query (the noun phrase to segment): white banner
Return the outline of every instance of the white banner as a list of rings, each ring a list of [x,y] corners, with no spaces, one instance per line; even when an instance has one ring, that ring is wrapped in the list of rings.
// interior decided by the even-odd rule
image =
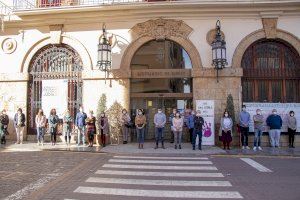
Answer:
[[[276,109],[278,114],[280,115],[283,121],[283,125],[281,131],[283,132],[287,132],[287,118],[289,114],[289,113],[292,109],[295,113],[295,116],[297,120],[297,132],[299,132],[300,130],[300,103],[242,103],[247,106],[246,107],[247,112],[249,112],[251,117],[251,121],[249,127],[249,131],[252,132],[254,131],[253,117],[256,113],[256,109],[261,109],[265,121],[264,126],[264,131],[268,131],[268,126],[266,125],[266,121],[267,117],[271,114],[273,109]]]
[[[205,145],[215,145],[215,136],[214,109],[214,101],[212,100],[196,100],[196,110],[200,110],[201,112],[201,116],[203,117],[204,121],[203,133],[202,140],[202,144]]]
[[[42,108],[47,118],[50,114],[51,109],[56,109],[58,117],[62,119],[64,113],[68,107],[68,80],[64,79],[60,79],[62,80],[43,80],[42,83]]]

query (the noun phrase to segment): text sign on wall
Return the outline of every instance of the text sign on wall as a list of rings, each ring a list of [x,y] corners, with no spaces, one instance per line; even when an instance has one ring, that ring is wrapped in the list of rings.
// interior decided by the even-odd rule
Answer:
[[[283,121],[283,125],[281,131],[286,132],[287,132],[287,118],[289,115],[289,113],[292,109],[295,113],[295,116],[297,120],[297,132],[300,132],[300,103],[244,103],[244,105],[246,105],[247,112],[249,112],[251,117],[250,116],[251,119],[249,127],[249,131],[252,132],[254,131],[253,115],[255,115],[257,109],[261,109],[262,110],[262,114],[264,118],[264,131],[268,131],[269,127],[266,125],[266,121],[267,117],[271,114],[273,109],[277,109],[277,114],[280,115]]]
[[[215,134],[214,115],[214,101],[212,100],[196,100],[196,110],[200,110],[201,112],[201,116],[203,117],[204,121],[203,133],[202,140],[202,144],[205,145],[215,145]]]
[[[50,114],[51,109],[56,109],[57,115],[61,118],[63,117],[63,113],[65,112],[68,107],[68,80],[63,79],[61,80],[43,80],[42,83],[42,108],[44,112],[44,114],[48,117]]]

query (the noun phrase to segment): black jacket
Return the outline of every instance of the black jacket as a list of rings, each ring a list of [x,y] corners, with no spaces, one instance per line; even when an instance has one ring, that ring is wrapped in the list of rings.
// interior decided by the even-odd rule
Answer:
[[[21,117],[21,127],[24,127],[25,125],[25,116],[22,112]],[[16,113],[14,117],[14,124],[16,128],[18,124],[18,113]]]
[[[204,124],[204,120],[201,116],[199,117],[195,116],[194,119],[194,130],[197,130],[202,131],[202,128]]]

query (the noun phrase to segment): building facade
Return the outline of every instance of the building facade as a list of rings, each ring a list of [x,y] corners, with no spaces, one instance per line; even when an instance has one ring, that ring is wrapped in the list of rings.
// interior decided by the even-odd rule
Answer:
[[[153,116],[158,108],[163,108],[166,114],[170,114],[173,108],[183,109],[196,108],[196,100],[213,100],[216,137],[220,119],[226,107],[228,95],[232,94],[236,120],[243,102],[280,103],[290,103],[296,105],[300,102],[300,2],[296,0],[282,1],[255,0],[225,1],[216,2],[211,0],[148,1],[144,0],[105,1],[71,0],[22,0],[2,1],[7,4],[6,11],[1,14],[2,24],[0,58],[0,89],[1,109],[6,108],[11,118],[20,106],[27,115],[27,135],[34,134],[34,117],[38,108],[43,106],[43,85],[57,83],[66,88],[65,93],[66,102],[61,104],[75,114],[81,104],[87,110],[97,110],[99,100],[102,94],[106,95],[108,109],[116,102],[133,113],[136,108],[144,109],[148,118],[147,139],[153,139]],[[97,67],[97,47],[104,22],[112,47],[112,70],[107,78]],[[217,19],[221,21],[221,31],[226,43],[228,65],[217,73],[212,64],[212,52],[211,44],[215,36],[215,27]],[[236,132],[235,144],[239,143]],[[10,132],[14,132],[11,123]]]

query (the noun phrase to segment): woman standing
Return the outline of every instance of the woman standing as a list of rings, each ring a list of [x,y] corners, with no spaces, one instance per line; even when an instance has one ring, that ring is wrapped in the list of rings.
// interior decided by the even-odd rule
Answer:
[[[221,137],[221,141],[223,141],[223,145],[225,150],[227,146],[228,151],[229,149],[230,151],[230,143],[232,140],[232,130],[233,122],[227,110],[225,110],[222,119],[221,117],[221,122],[220,127],[221,125],[221,131],[220,135]]]
[[[108,119],[105,114],[105,112],[101,112],[100,117],[98,120],[98,126],[100,130],[99,129],[101,140],[101,144],[104,148],[106,145],[106,136],[109,132],[109,126]]]
[[[57,128],[59,121],[59,119],[57,115],[56,114],[56,109],[51,109],[49,119],[48,118],[49,124],[49,130],[51,137],[51,141],[52,145],[56,145],[56,138],[57,132]]]
[[[179,149],[181,149],[181,144],[182,136],[183,126],[184,124],[183,117],[181,117],[179,112],[178,111],[173,119],[173,128],[175,144],[175,149],[177,149],[177,144],[179,145]]]
[[[294,144],[294,140],[297,127],[297,121],[295,116],[294,115],[294,111],[290,111],[289,114],[287,121],[288,130],[289,138],[289,148],[295,148]]]
[[[14,117],[14,124],[16,131],[17,140],[16,144],[22,144],[23,142],[23,135],[25,124],[25,116],[22,112],[22,110],[20,107]]]
[[[44,113],[42,109],[39,109],[38,114],[36,116],[35,120],[37,132],[37,145],[42,145],[43,147],[44,143],[44,136],[46,124],[46,115],[45,117]]]
[[[130,123],[131,119],[126,109],[123,109],[122,112],[121,118],[122,128],[123,140],[123,144],[127,144],[129,133]]]
[[[6,115],[6,111],[7,110],[3,109],[0,115],[0,134],[1,144],[6,144],[6,139],[5,137],[8,133],[7,128],[8,130],[9,118],[7,114]]]
[[[135,122],[137,133],[137,138],[139,143],[139,147],[137,148],[142,149],[143,149],[145,133],[146,119],[146,118],[141,109],[138,109],[138,114],[135,118]]]
[[[66,145],[70,145],[71,136],[72,128],[71,128],[72,126],[72,122],[73,120],[70,114],[70,112],[71,111],[67,110],[66,111],[63,118],[63,134],[65,139]]]
[[[89,113],[88,117],[86,118],[87,132],[89,144],[88,147],[93,147],[94,136],[96,133],[96,119],[93,115],[93,111],[91,110]]]

